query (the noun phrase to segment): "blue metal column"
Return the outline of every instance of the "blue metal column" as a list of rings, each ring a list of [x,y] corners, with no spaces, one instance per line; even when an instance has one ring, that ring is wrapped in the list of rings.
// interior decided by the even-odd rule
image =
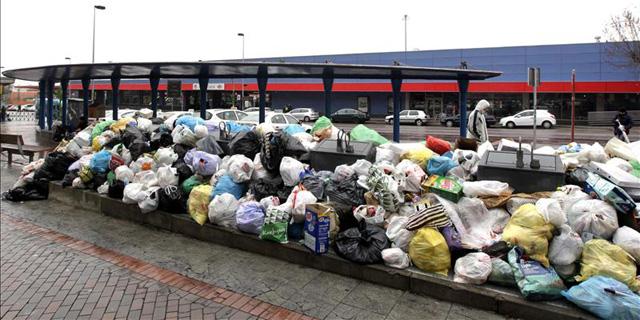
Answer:
[[[331,113],[331,99],[332,87],[334,79],[334,74],[332,68],[325,68],[323,72],[324,95],[325,103],[324,116],[329,117]]]
[[[200,78],[199,76],[200,96],[200,116],[204,121],[206,118],[207,96],[207,93],[209,78],[207,77],[201,76]]]
[[[393,142],[400,142],[400,125],[399,116],[401,105],[401,89],[402,79],[399,72],[394,71],[392,75],[391,81],[393,94],[393,113],[394,117],[393,126]]]
[[[45,112],[44,114],[45,106],[46,88],[46,84],[45,80],[40,80],[39,83],[39,99],[38,120],[38,125],[40,129],[44,129],[45,127]]]
[[[83,104],[83,117],[84,121],[88,124],[89,114],[89,101],[90,95],[89,97],[90,92],[89,89],[90,83],[90,79],[88,78],[83,78],[82,81]]]
[[[112,90],[112,110],[113,114],[112,119],[114,120],[118,120],[118,111],[119,105],[118,107],[119,99],[119,92],[120,78],[117,76],[112,76],[111,80]]]
[[[65,79],[61,81],[62,99],[62,125],[65,129],[67,125],[67,118],[68,98],[68,86],[69,80]]]
[[[55,84],[55,80],[49,80],[47,83],[47,100],[48,98],[47,105],[47,126],[50,131],[52,129],[53,121],[53,96]]]
[[[268,78],[268,75],[266,66],[259,66],[257,78],[257,82],[259,91],[259,123],[263,123],[265,120],[266,94],[266,90]]]
[[[468,79],[458,79],[459,95],[459,101],[460,123],[460,137],[466,137],[467,125],[467,96],[469,81]]]
[[[158,99],[158,95],[159,77],[152,76],[150,79],[151,93],[151,106],[153,113],[153,118],[157,118]]]

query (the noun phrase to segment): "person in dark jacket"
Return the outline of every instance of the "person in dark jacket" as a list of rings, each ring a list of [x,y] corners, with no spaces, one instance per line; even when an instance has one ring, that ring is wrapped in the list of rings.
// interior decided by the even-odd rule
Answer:
[[[620,128],[621,124],[624,128],[624,132],[628,137],[632,125],[632,121],[631,117],[627,114],[626,109],[622,108],[613,120],[614,135],[621,140],[625,140],[623,132]]]

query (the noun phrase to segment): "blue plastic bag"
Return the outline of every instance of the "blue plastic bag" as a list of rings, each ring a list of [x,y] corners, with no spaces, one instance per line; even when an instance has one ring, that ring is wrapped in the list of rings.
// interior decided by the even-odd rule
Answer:
[[[444,156],[433,156],[428,162],[427,167],[427,171],[430,175],[434,175],[445,176],[447,172],[457,166],[456,162],[449,158]]]
[[[190,116],[185,116],[180,117],[176,120],[175,127],[179,126],[177,125],[182,125],[187,127],[193,132],[195,132],[195,126],[198,125],[203,125],[205,124],[204,120],[198,117]]]
[[[192,167],[194,171],[198,174],[202,176],[210,176],[214,174],[218,169],[221,160],[218,155],[214,155],[201,151],[194,151],[192,158]]]
[[[217,182],[215,186],[211,195],[212,200],[216,195],[220,195],[226,193],[232,194],[236,199],[240,199],[246,192],[246,188],[245,184],[239,183],[234,182],[230,175],[225,175],[220,177]]]
[[[305,128],[298,124],[292,124],[287,126],[281,131],[291,136],[298,133],[305,132]]]
[[[612,278],[601,276],[594,276],[574,287],[560,293],[570,301],[582,308],[604,319],[640,319],[640,297],[632,292],[627,285]]]
[[[239,133],[237,132],[251,131],[251,127],[246,125],[242,125],[237,123],[233,121],[226,121],[226,124],[228,132],[232,134]]]
[[[111,159],[111,155],[110,151],[106,150],[101,151],[96,153],[91,159],[89,164],[90,170],[94,173],[106,173],[109,169],[109,164]]]
[[[258,202],[254,201],[249,201],[241,204],[236,212],[236,225],[239,230],[245,232],[255,234],[260,234],[262,227],[264,223],[265,216],[263,207]]]

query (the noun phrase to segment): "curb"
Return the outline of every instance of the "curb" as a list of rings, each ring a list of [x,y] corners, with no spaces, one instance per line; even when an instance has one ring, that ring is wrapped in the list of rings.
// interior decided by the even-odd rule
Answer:
[[[49,198],[96,213],[170,231],[201,240],[271,257],[285,261],[385,286],[489,311],[512,317],[527,319],[595,319],[594,317],[566,301],[542,302],[533,302],[523,299],[518,290],[486,284],[482,285],[474,285],[455,283],[451,279],[414,269],[400,270],[387,267],[383,265],[358,265],[336,255],[332,250],[326,255],[316,255],[298,243],[292,242],[284,244],[260,240],[257,236],[207,223],[201,227],[186,214],[172,214],[161,211],[155,211],[142,215],[137,205],[126,204],[119,200],[100,195],[92,191],[67,188],[62,188],[60,182],[50,182]]]

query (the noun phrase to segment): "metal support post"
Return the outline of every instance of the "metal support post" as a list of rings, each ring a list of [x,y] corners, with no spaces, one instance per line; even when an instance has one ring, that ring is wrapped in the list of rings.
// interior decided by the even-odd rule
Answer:
[[[266,90],[268,79],[268,75],[266,66],[260,66],[258,70],[257,81],[259,92],[259,123],[263,123],[265,120],[266,94]]]
[[[466,137],[467,125],[467,97],[469,81],[468,79],[458,79],[459,95],[459,101],[460,123],[460,137]]]
[[[70,80],[66,79],[61,81],[62,99],[62,125],[65,129],[67,126],[68,118],[67,113],[68,115],[68,85],[69,81]]]
[[[84,121],[88,124],[89,116],[89,95],[90,79],[88,78],[84,78],[81,80],[82,84],[83,104],[83,113],[82,113]]]
[[[333,69],[331,68],[325,68],[324,72],[323,73],[324,95],[325,101],[324,116],[329,117],[331,113],[331,97],[333,81],[334,81],[333,74]]]
[[[45,109],[46,85],[46,81],[44,80],[40,80],[39,83],[39,98],[38,119],[38,125],[41,130],[45,128],[45,115],[44,111]]]
[[[112,113],[113,111],[112,119],[114,120],[118,120],[119,89],[120,82],[120,78],[118,76],[114,76],[111,78],[112,94]]]
[[[207,96],[207,92],[209,79],[210,78],[202,76],[197,80],[199,80],[199,84],[200,88],[199,87],[200,97],[200,116],[204,121],[206,118]]]
[[[399,116],[401,105],[401,89],[402,79],[400,76],[399,72],[395,72],[392,76],[391,80],[393,95],[393,113],[394,117],[393,126],[393,142],[400,142],[400,125]]]
[[[47,83],[47,111],[48,109],[47,116],[47,126],[49,130],[52,130],[53,122],[53,100],[54,94],[53,96],[55,85],[55,81],[50,79]]]

